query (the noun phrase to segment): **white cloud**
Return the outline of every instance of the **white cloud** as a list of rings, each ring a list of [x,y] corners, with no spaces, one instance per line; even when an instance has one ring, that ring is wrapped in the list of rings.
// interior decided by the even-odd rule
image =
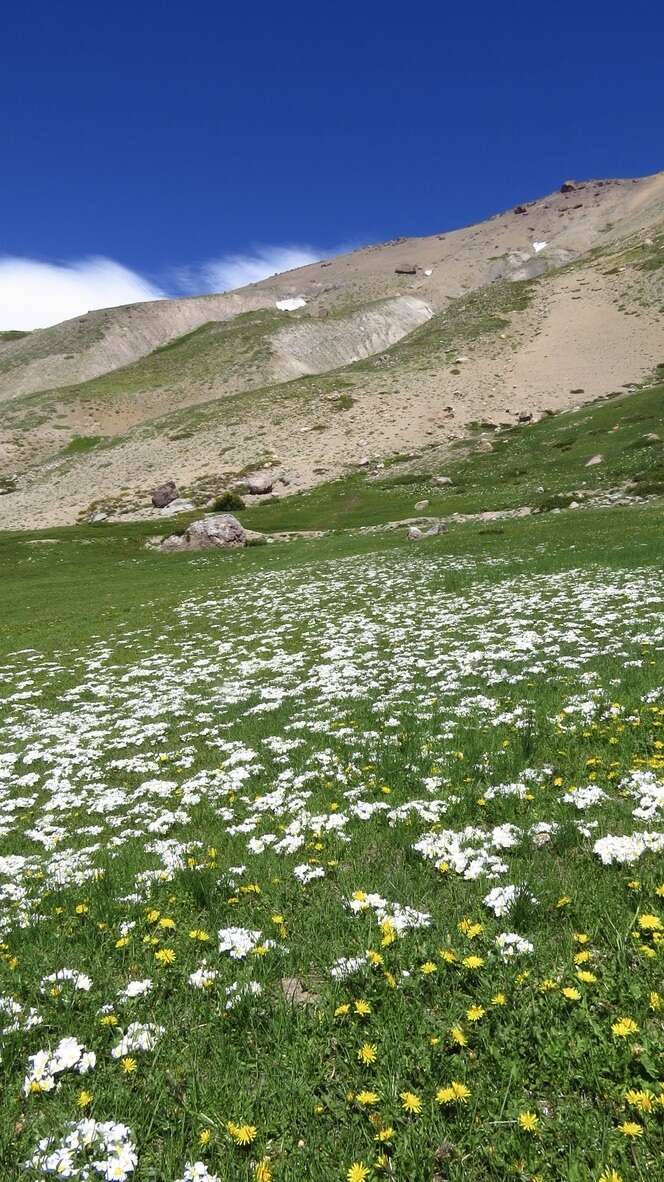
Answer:
[[[187,280],[187,286],[192,290],[192,282],[199,291],[201,286],[210,291],[226,291],[254,283],[278,273],[291,270],[316,262],[325,257],[325,252],[309,246],[267,246],[255,247],[252,253],[238,254],[229,254],[202,264],[197,274],[194,270]]]
[[[18,329],[25,330],[48,326],[95,309],[162,298],[166,294],[140,275],[108,258],[92,257],[70,263],[56,264],[9,256],[0,257],[0,330]]]

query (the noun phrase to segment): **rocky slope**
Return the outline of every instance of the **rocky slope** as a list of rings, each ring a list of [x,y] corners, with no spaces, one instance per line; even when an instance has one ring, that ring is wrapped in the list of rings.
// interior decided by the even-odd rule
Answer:
[[[664,360],[664,174],[642,179],[583,182],[460,231],[376,245],[275,277],[232,293],[103,310],[14,340],[0,340],[0,489],[0,528],[27,528],[72,521],[99,501],[121,516],[147,504],[149,487],[167,477],[202,496],[249,469],[267,465],[287,478],[283,491],[307,487],[365,461],[455,440],[473,423],[485,422],[487,434],[518,416],[560,410],[642,381]]]

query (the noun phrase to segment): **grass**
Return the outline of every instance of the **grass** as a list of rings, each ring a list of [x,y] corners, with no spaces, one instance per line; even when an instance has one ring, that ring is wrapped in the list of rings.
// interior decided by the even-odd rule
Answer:
[[[661,511],[645,506],[504,522],[504,533],[488,536],[472,524],[414,548],[400,536],[351,534],[230,554],[159,556],[142,545],[155,524],[1,534],[4,759],[18,756],[0,843],[3,883],[17,873],[24,895],[7,901],[1,961],[3,992],[24,1007],[2,1053],[5,1088],[0,1138],[3,1180],[53,1176],[21,1168],[43,1136],[56,1145],[71,1123],[87,1116],[126,1123],[139,1156],[133,1182],[181,1179],[187,1162],[204,1161],[212,1177],[286,1181],[389,1177],[586,1182],[611,1166],[627,1181],[656,1176],[661,1116],[661,940],[642,918],[662,915],[661,857],[645,854],[636,866],[603,866],[593,848],[597,837],[659,827],[632,819],[631,773],[660,775],[662,713],[652,692],[658,684]],[[61,1071],[55,1091],[23,1090],[31,1056],[73,1034],[97,1059],[90,1072]],[[449,858],[422,854],[469,825],[475,826],[474,846],[507,866],[497,879],[469,876]],[[162,1026],[153,1050],[112,1054],[133,1022]],[[507,882],[520,891],[509,915],[497,918],[484,902],[488,891]],[[243,959],[219,950],[218,931],[260,932]],[[503,960],[495,942],[500,932],[517,932],[534,950]],[[584,812],[563,797],[588,784],[605,794]],[[89,990],[45,978],[65,968],[88,975]],[[490,833],[514,825],[515,845],[491,846]],[[348,977],[330,975],[339,957],[359,958]],[[214,974],[203,989],[188,983],[203,961]],[[133,1000],[120,996],[131,981],[151,984]],[[374,912],[371,892],[380,897],[398,926]],[[611,1030],[626,1016],[638,1029],[621,1036]],[[293,852],[275,851],[274,842],[290,833]],[[539,845],[528,834],[541,824],[552,827]],[[43,1024],[21,1028],[29,1007]],[[27,857],[23,872],[2,858]],[[411,924],[399,934],[400,907]]]

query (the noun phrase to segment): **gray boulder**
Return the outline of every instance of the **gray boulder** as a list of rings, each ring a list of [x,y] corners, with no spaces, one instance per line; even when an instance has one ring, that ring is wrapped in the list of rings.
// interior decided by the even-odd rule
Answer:
[[[414,275],[417,271],[416,265],[410,262],[405,262],[405,261],[398,264],[395,268],[395,274],[401,274]]]
[[[444,487],[452,485],[453,483],[452,479],[447,476],[435,476],[431,482],[438,487]]]
[[[164,539],[160,547],[164,552],[191,551],[219,548],[227,549],[244,547],[247,543],[247,533],[239,521],[230,514],[221,514],[202,518],[192,523],[187,528],[182,535],[172,535]]]
[[[246,481],[247,491],[253,495],[264,495],[272,492],[274,481],[273,476],[268,473],[257,473],[247,477]]]
[[[170,480],[154,489],[151,495],[152,505],[156,508],[164,508],[178,497],[179,493],[174,480]]]
[[[172,516],[176,514],[193,510],[195,507],[193,501],[178,497],[171,501],[161,510],[162,516]]]
[[[448,528],[445,522],[435,522],[430,528],[426,530],[414,525],[409,526],[407,534],[408,539],[412,541],[419,541],[434,537],[440,534],[447,532]]]
[[[423,511],[428,507],[430,503],[428,499],[424,499],[415,503],[415,511]]]

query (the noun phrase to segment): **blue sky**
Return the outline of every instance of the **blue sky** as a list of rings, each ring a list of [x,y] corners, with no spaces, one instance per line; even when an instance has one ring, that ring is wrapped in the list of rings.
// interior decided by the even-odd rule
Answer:
[[[567,177],[641,175],[664,167],[663,10],[655,3],[539,5],[532,3],[400,4],[365,2],[253,4],[141,2],[99,5],[26,0],[4,10],[0,32],[0,98],[3,182],[0,186],[0,329],[20,303],[25,317],[69,312],[78,284],[89,307],[107,289],[115,303],[128,274],[142,295],[212,289],[301,257],[277,252],[294,247],[317,256],[340,246],[451,229],[549,191]],[[229,266],[229,255],[258,260],[249,271]]]

